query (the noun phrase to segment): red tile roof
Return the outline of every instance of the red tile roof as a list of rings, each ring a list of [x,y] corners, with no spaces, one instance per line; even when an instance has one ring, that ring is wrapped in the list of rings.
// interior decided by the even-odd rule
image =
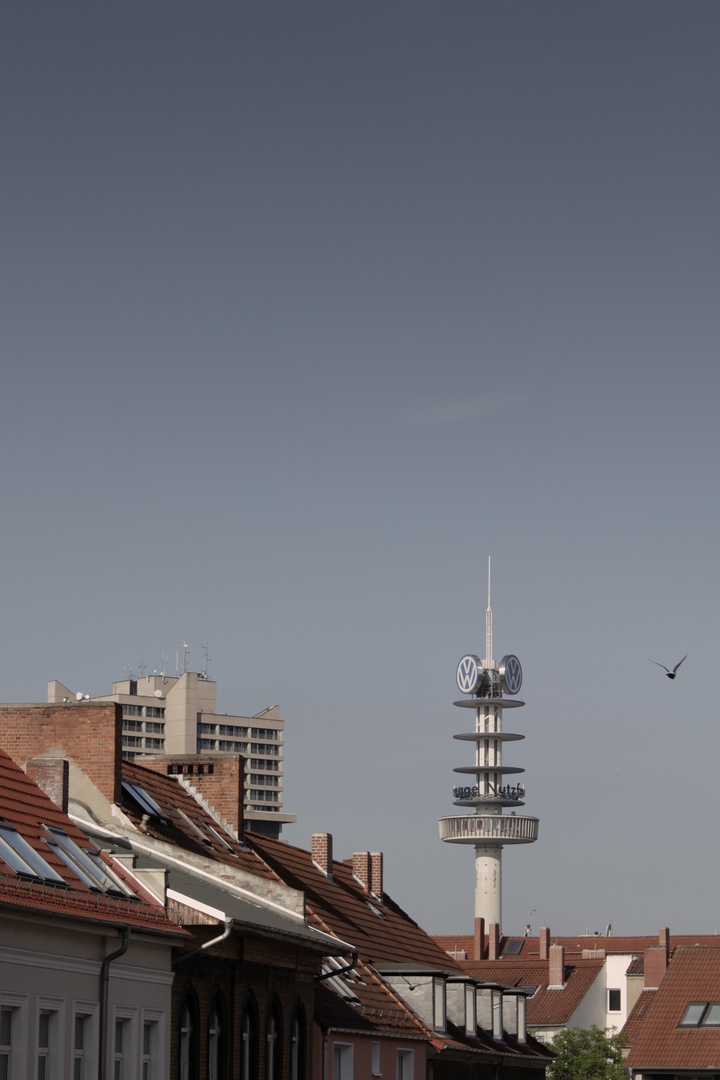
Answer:
[[[689,1002],[720,1002],[720,948],[704,946],[681,946],[676,948],[660,986],[654,993],[643,1018],[631,1015],[631,1019],[638,1029],[629,1055],[625,1063],[628,1067],[643,1070],[720,1068],[720,1028],[704,1027],[678,1027]]]
[[[643,954],[646,949],[659,944],[658,934],[650,936],[621,936],[585,935],[563,936],[551,933],[550,943],[564,946],[566,958],[581,956],[589,951],[604,951],[608,954]],[[474,936],[469,934],[455,935],[435,935],[434,939],[440,946],[451,954],[465,952],[469,960],[474,958]],[[703,945],[720,947],[720,935],[685,934],[687,935],[670,935],[670,949],[680,945]],[[514,937],[502,936],[500,943],[501,954],[509,940],[522,942],[519,956],[526,958],[538,958],[540,953],[540,937]],[[486,952],[488,939],[486,934],[485,939]]]
[[[260,877],[279,881],[277,876],[253,850],[237,841],[216,819],[212,817],[174,775],[165,775],[143,767],[134,762],[122,761],[122,779],[139,785],[161,809],[165,822],[156,817],[148,816],[127,791],[123,790],[123,811],[135,825],[148,835],[209,858],[221,864],[230,865]],[[201,835],[193,829],[187,819],[194,824]]]
[[[45,825],[61,830],[83,850],[96,851],[85,835],[4,751],[0,749],[0,820],[12,825],[34,850],[65,881],[64,885],[37,878],[21,877],[0,857],[0,905],[35,912],[136,927],[156,931],[165,930],[184,936],[184,932],[167,918],[163,907],[128,874],[122,866],[100,853],[102,860],[135,892],[133,897],[117,896],[93,890],[63,862],[43,840]]]
[[[529,1026],[553,1026],[565,1024],[576,1010],[603,968],[603,959],[576,959],[565,965],[565,986],[561,989],[548,989],[549,977],[549,962],[535,958],[526,960],[509,958],[496,961],[461,961],[460,965],[464,973],[509,987],[538,986],[537,992],[527,1000],[527,1022]]]
[[[454,961],[386,894],[381,903],[366,892],[354,876],[351,864],[333,861],[331,880],[314,863],[310,852],[249,832],[245,840],[278,875],[284,883],[305,893],[308,921],[355,945],[367,962],[390,962],[413,963],[444,970],[459,970]]]

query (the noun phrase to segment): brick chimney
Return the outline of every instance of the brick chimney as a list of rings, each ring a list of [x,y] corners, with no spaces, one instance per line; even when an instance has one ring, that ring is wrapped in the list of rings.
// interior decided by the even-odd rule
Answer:
[[[488,960],[496,960],[500,959],[500,926],[496,923],[489,924],[488,939]]]
[[[114,702],[70,702],[56,704],[6,704],[0,706],[0,744],[24,770],[29,760],[42,756],[65,758],[80,769],[102,795],[111,803],[120,803],[121,793],[122,707]]]
[[[542,960],[549,960],[550,938],[550,928],[546,927],[542,927],[540,930],[539,939],[539,958]]]
[[[353,874],[362,885],[363,889],[368,890],[370,886],[371,866],[371,857],[369,852],[353,852]],[[314,848],[313,846],[313,858],[314,856]]]
[[[312,836],[311,849],[312,859],[325,875],[332,878],[333,853],[332,846],[332,835],[328,833],[314,833]]]
[[[25,769],[26,773],[49,798],[67,815],[68,807],[69,765],[68,760],[61,758],[36,758],[28,761]]]
[[[371,878],[370,887],[372,894],[379,899],[383,899],[383,852],[370,852],[370,859]]]
[[[668,927],[661,927],[659,931],[659,945],[664,947],[669,950],[670,946],[670,932]]]
[[[657,989],[661,983],[668,965],[668,948],[662,944],[655,946],[651,946],[645,950],[644,957],[644,989]]]
[[[565,982],[565,959],[564,946],[555,944],[549,947],[549,978],[548,989],[562,989]]]
[[[484,918],[480,917],[476,917],[474,923],[474,948],[473,959],[477,961],[485,959],[485,944],[484,940],[485,934],[485,925]]]
[[[143,756],[134,763],[162,775],[181,776],[191,786],[218,817],[242,840],[244,832],[244,758],[239,755],[224,754],[216,757],[206,754],[192,755],[171,755]]]

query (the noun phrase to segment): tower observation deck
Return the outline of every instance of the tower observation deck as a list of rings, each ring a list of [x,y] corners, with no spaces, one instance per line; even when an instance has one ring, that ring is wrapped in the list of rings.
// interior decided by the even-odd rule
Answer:
[[[517,814],[516,808],[524,806],[525,786],[515,780],[525,769],[503,763],[503,744],[524,739],[524,735],[503,731],[503,710],[521,708],[525,703],[514,697],[522,686],[522,670],[518,658],[510,653],[497,662],[492,656],[492,617],[488,582],[488,607],[486,615],[486,656],[481,661],[475,654],[466,654],[457,666],[457,687],[468,696],[453,703],[456,707],[475,712],[474,730],[456,734],[454,739],[474,744],[475,764],[455,767],[454,772],[468,778],[466,782],[453,786],[454,806],[472,808],[471,813],[441,818],[439,822],[440,839],[447,842],[474,845],[476,872],[475,897],[475,919],[484,918],[486,926],[495,923],[501,926],[501,877],[502,849],[505,844],[533,843],[538,837],[538,818]],[[503,814],[503,808],[512,808],[509,814]]]

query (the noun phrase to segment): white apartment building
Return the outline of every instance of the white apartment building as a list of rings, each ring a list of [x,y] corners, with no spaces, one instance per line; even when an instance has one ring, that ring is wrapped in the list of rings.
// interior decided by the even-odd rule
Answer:
[[[87,699],[94,701],[114,701],[122,706],[122,745],[124,758],[142,763],[143,756],[152,755],[241,754],[245,760],[245,785],[244,816],[247,827],[256,833],[280,839],[283,824],[295,822],[297,816],[283,811],[283,762],[284,722],[279,718],[279,706],[272,706],[251,717],[217,714],[216,683],[205,674],[185,671],[179,676],[156,674],[113,683],[112,693]],[[81,697],[54,679],[48,683],[48,703],[60,703]]]

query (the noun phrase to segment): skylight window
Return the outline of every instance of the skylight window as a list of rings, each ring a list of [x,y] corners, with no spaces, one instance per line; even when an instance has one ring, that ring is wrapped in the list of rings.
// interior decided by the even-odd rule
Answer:
[[[170,824],[160,807],[155,801],[140,785],[130,781],[122,780],[122,789],[136,802],[141,809],[151,817],[155,817],[165,824]]]
[[[193,833],[200,838],[205,845],[211,846],[211,840],[195,822],[177,806],[173,808],[186,826],[188,826]]]
[[[51,838],[44,838],[46,843],[53,849],[61,860],[82,880],[92,889],[121,894],[125,896],[134,897],[134,893],[106,864],[97,851],[90,849],[82,848],[63,831],[54,827],[44,826]]]
[[[0,856],[7,865],[18,875],[45,880],[51,882],[66,885],[64,880],[42,857],[14,827],[1,821],[0,826]]]
[[[680,1026],[689,1027],[697,1027],[701,1026],[716,1027],[720,1027],[720,1003],[716,1002],[691,1002],[687,1006],[682,1018],[680,1022]]]

